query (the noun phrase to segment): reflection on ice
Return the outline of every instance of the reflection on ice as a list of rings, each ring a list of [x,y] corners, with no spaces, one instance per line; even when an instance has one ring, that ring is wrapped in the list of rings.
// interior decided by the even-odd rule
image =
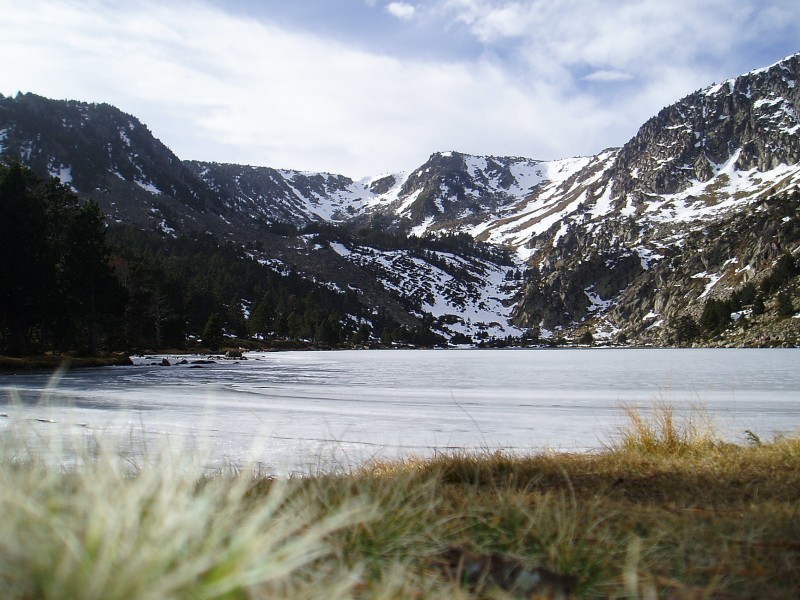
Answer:
[[[109,435],[129,442],[133,453],[142,447],[205,450],[216,462],[258,461],[274,472],[308,472],[323,468],[355,466],[370,458],[428,454],[442,449],[577,450],[596,448],[609,439],[621,421],[621,403],[645,407],[660,399],[679,407],[702,403],[720,430],[733,440],[742,440],[745,428],[767,438],[776,431],[790,431],[800,426],[799,383],[795,350],[596,350],[518,351],[363,351],[248,354],[245,360],[192,363],[201,357],[154,357],[136,360],[134,366],[68,371],[51,387],[46,374],[0,375],[1,428],[17,418],[39,433],[56,429],[63,435]],[[171,366],[159,366],[164,358]]]

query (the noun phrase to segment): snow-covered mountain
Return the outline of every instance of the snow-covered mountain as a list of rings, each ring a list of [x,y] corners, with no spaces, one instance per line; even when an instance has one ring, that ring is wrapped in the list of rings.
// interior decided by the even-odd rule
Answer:
[[[683,314],[699,318],[707,298],[726,298],[748,282],[758,282],[771,270],[780,254],[797,255],[797,190],[800,183],[800,91],[797,87],[800,56],[795,55],[781,62],[691,94],[653,117],[607,164],[602,174],[581,192],[582,203],[545,232],[531,239],[530,267],[537,269],[516,312],[522,321],[550,330],[586,322],[595,331],[664,343],[671,333],[667,325]]]
[[[270,222],[282,222],[302,226],[310,222],[344,222],[363,212],[375,196],[368,187],[345,176],[325,173],[314,173],[227,164],[188,161],[184,164],[212,191],[229,199],[228,209],[234,212],[260,217]]]
[[[781,255],[797,256],[800,237],[797,211],[800,181],[800,92],[797,87],[800,54],[777,63],[691,94],[652,117],[623,148],[606,149],[594,156],[548,161],[517,157],[472,156],[456,152],[437,152],[413,172],[384,174],[357,182],[340,175],[179,160],[136,119],[109,106],[48,100],[29,94],[0,99],[0,156],[23,161],[41,173],[59,176],[82,195],[96,199],[112,221],[159,229],[167,236],[208,231],[225,240],[260,247],[258,258],[280,269],[294,268],[329,287],[361,294],[365,304],[386,311],[408,326],[431,326],[443,334],[506,336],[529,330],[546,337],[588,332],[599,337],[665,344],[674,333],[671,324],[681,317],[699,318],[708,299],[728,297],[747,284],[756,284],[768,277]],[[480,243],[436,249],[413,243],[385,244],[382,233],[403,237],[466,234]]]
[[[436,154],[407,178],[399,190],[397,198],[381,204],[382,211],[389,210],[397,217],[408,221],[412,232],[418,235],[443,231],[459,231],[468,233],[478,240],[518,250],[521,259],[527,259],[531,252],[525,249],[533,237],[544,232],[586,201],[587,193],[607,169],[616,154],[616,150],[607,150],[597,156],[548,161],[542,161],[513,157],[474,156],[451,152]]]

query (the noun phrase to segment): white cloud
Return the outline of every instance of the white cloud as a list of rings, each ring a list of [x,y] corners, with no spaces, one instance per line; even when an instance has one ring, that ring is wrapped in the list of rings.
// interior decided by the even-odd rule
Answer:
[[[392,15],[400,19],[407,20],[412,19],[416,13],[416,9],[413,5],[403,2],[390,2],[385,6],[386,11]]]
[[[603,82],[614,82],[629,81],[634,78],[631,74],[615,70],[598,70],[582,78],[586,81]]]
[[[446,14],[450,12],[451,18],[468,26],[475,35],[483,42],[494,42],[504,38],[522,37],[529,30],[532,12],[524,3],[517,2],[491,3],[478,0],[442,0],[438,9]]]
[[[110,103],[138,117],[182,158],[194,158],[363,175],[398,168],[415,168],[433,151],[451,149],[500,154],[560,155],[569,126],[559,133],[552,128],[553,119],[538,118],[561,105],[557,100],[530,94],[494,64],[402,60],[370,52],[327,39],[229,15],[203,5],[193,5],[192,11],[165,5],[130,3],[123,6],[68,4],[31,0],[5,12],[0,27],[0,54],[24,57],[5,66],[1,85],[44,95]],[[549,107],[536,104],[543,99]]]
[[[431,12],[466,27],[473,36],[489,48],[502,47],[509,49],[530,64],[539,67],[550,62],[567,69],[576,68],[592,71],[616,71],[638,76],[644,71],[667,65],[696,65],[701,59],[710,62],[730,61],[735,51],[752,52],[753,42],[760,42],[781,29],[788,40],[800,33],[800,8],[794,0],[744,0],[734,3],[724,0],[670,0],[616,0],[612,2],[601,0],[438,0]]]
[[[391,2],[384,7],[397,17],[412,16],[440,39],[466,32],[485,52],[477,58],[415,59],[371,49],[356,36],[364,25],[357,22],[338,40],[231,13],[194,0],[167,3],[145,0],[118,3],[107,0],[0,0],[0,56],[15,57],[3,63],[0,92],[31,91],[45,96],[111,103],[138,117],[181,157],[344,173],[353,176],[418,166],[432,151],[449,150],[547,159],[594,153],[607,146],[623,144],[647,118],[690,91],[743,71],[732,68],[731,55],[746,54],[754,39],[765,38],[778,27],[789,40],[800,39],[800,10],[792,0],[764,0],[771,18],[752,0],[732,5],[725,0],[688,1],[622,0],[612,3],[595,0],[525,1],[487,0],[442,0],[420,3]],[[629,81],[626,86],[589,86],[588,82]]]
[[[484,47],[487,56],[504,56],[504,69],[525,81],[527,87],[539,90],[549,85],[561,98],[584,97],[588,104],[595,104],[599,137],[619,144],[627,141],[622,132],[634,133],[633,129],[666,105],[714,81],[734,76],[800,49],[794,46],[800,37],[800,7],[795,0],[744,0],[734,3],[723,0],[672,0],[668,3],[661,0],[558,0],[437,0],[428,13],[465,30]],[[782,40],[787,52],[778,56],[773,54],[763,64],[756,56],[756,48],[764,48],[766,40]],[[586,94],[611,94],[615,86],[607,86],[605,92],[587,83],[631,81],[625,88],[625,96],[590,96]],[[563,112],[554,116],[568,118]]]

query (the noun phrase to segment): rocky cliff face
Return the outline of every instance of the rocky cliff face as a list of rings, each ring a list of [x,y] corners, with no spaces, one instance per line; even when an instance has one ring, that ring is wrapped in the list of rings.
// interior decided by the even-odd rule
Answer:
[[[644,202],[648,197],[680,193],[698,182],[705,183],[717,177],[727,164],[738,172],[758,171],[763,174],[784,165],[796,165],[800,159],[800,124],[797,119],[800,108],[800,91],[796,84],[800,67],[800,55],[795,55],[768,69],[762,69],[697,92],[664,109],[644,125],[633,139],[622,148],[610,175],[614,183],[612,193],[618,198]]]
[[[674,334],[669,325],[682,315],[699,316],[709,298],[727,298],[747,282],[765,279],[781,254],[798,255],[796,188],[800,182],[800,127],[797,83],[800,58],[795,56],[767,69],[763,69],[692,94],[664,110],[645,124],[631,141],[621,148],[584,205],[532,240],[533,251],[528,287],[516,313],[520,323],[545,330],[572,333],[587,329],[601,336],[661,344],[669,342]]]
[[[684,238],[676,238],[674,243],[662,247],[662,256],[623,288],[607,314],[608,322],[622,326],[628,337],[647,343],[662,344],[675,341],[674,325],[684,314],[699,322],[708,300],[727,300],[749,286],[758,291],[783,256],[797,256],[800,244],[800,194],[793,192],[765,197],[752,203],[741,211],[710,222],[688,232]],[[753,318],[753,296],[733,312],[741,311],[738,317]],[[747,339],[757,341],[771,336],[754,326]],[[774,302],[775,295],[767,292],[764,297],[767,302]],[[789,285],[793,296],[798,295],[794,285]],[[783,324],[794,330],[796,324],[789,322]]]

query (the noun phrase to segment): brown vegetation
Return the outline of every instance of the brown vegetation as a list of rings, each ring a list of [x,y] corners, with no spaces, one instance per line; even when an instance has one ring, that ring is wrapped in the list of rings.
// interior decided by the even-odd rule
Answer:
[[[210,476],[199,466],[174,468],[163,457],[140,464],[95,446],[83,465],[66,473],[34,461],[6,430],[0,467],[0,509],[6,516],[0,529],[0,581],[13,597],[202,598],[674,598],[795,598],[800,585],[800,437],[763,441],[751,433],[747,445],[719,442],[698,411],[685,418],[662,405],[644,414],[629,409],[629,423],[600,453],[518,456],[503,452],[438,454],[431,457],[372,463],[354,471],[325,473],[284,481],[241,471]]]

